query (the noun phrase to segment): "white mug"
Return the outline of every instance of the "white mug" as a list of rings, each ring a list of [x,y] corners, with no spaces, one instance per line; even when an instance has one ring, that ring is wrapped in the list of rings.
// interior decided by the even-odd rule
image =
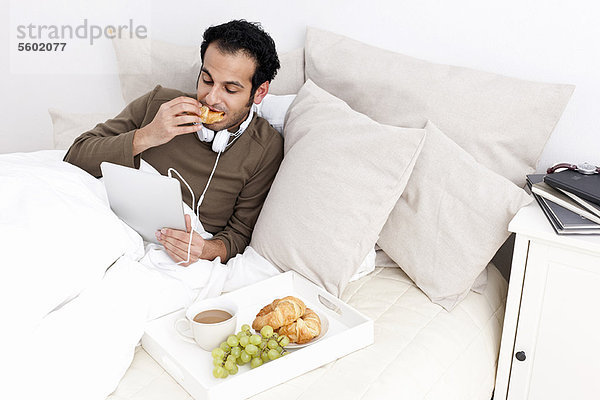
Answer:
[[[219,346],[221,342],[225,341],[229,335],[234,334],[236,330],[238,305],[231,301],[217,297],[201,301],[193,304],[187,309],[185,318],[178,319],[175,323],[175,329],[184,341],[197,344],[206,351],[210,351]],[[194,317],[200,312],[213,309],[224,310],[233,316],[225,321],[214,323],[202,323],[194,321]]]

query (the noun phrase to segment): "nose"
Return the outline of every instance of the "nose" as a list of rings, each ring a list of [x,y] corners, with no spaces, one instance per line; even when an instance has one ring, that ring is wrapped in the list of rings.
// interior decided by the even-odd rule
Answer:
[[[205,97],[205,102],[209,105],[215,105],[219,103],[218,88],[214,85],[213,85],[208,93]]]

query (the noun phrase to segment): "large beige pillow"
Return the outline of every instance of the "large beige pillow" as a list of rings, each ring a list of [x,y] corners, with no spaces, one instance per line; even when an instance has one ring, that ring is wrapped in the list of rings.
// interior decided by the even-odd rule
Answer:
[[[424,129],[409,129],[381,125],[354,111],[347,104],[307,81],[290,107],[284,129],[285,155],[256,224],[250,245],[260,254],[283,271],[295,270],[335,295],[339,295],[377,241],[378,235],[405,186],[424,141],[425,133]]]
[[[119,75],[123,98],[127,103],[152,90],[158,83],[163,86],[180,90],[186,93],[196,93],[196,81],[200,68],[199,46],[184,46],[157,40],[122,37],[113,40],[119,71]],[[275,94],[296,94],[304,82],[304,52],[302,48],[279,55],[281,67],[276,77],[271,84],[270,93]]]
[[[366,115],[383,124],[422,128],[430,119],[450,138],[474,157],[477,161],[522,187],[525,183],[525,175],[533,172],[544,146],[561,115],[573,91],[575,86],[527,81],[461,67],[433,63],[373,47],[339,35],[309,27],[307,31],[305,47],[305,62],[306,76],[325,90],[348,103],[353,109]]]
[[[68,149],[76,138],[85,132],[93,128],[99,123],[114,117],[114,114],[104,113],[68,113],[51,107],[48,111],[52,119],[53,129],[54,149]]]
[[[450,310],[467,295],[474,282],[509,235],[507,228],[509,222],[519,209],[532,200],[523,190],[505,178],[485,167],[440,131],[432,122],[428,122],[425,128],[427,135],[425,143],[406,188],[382,229],[378,244],[434,302]]]

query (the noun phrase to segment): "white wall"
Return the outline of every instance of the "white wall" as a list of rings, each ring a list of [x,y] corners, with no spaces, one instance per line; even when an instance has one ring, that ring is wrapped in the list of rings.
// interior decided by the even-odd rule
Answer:
[[[281,52],[302,46],[305,27],[311,25],[343,34],[368,43],[424,59],[486,70],[524,79],[575,84],[577,88],[542,156],[538,169],[542,170],[555,161],[589,161],[600,165],[600,9],[594,0],[552,1],[513,0],[495,1],[469,0],[328,1],[306,0],[297,2],[225,0],[217,2],[191,1],[170,2],[136,0],[146,4],[138,13],[148,19],[150,33],[153,38],[184,44],[199,44],[204,27],[235,18],[261,22],[274,38]],[[0,153],[52,148],[52,125],[46,109],[52,107],[74,112],[118,112],[123,105],[114,65],[114,55],[107,39],[93,47],[94,53],[105,67],[98,73],[89,73],[92,68],[83,61],[80,74],[15,74],[10,72],[8,56],[2,57],[0,67],[2,123],[0,127]],[[77,9],[72,1],[51,0],[44,2],[46,9],[41,17],[42,23],[52,24],[55,19],[92,19],[99,13],[105,16],[107,8],[116,23],[130,16],[119,6],[105,0]],[[11,6],[7,0],[2,0],[0,7],[2,27],[9,27]],[[9,29],[2,29],[0,41],[4,54],[9,55],[9,39],[16,34]],[[42,0],[27,0],[34,3],[42,4]]]

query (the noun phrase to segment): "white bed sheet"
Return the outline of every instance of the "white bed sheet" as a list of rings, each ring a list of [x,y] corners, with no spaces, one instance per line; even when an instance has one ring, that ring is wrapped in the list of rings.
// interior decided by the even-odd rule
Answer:
[[[488,284],[481,293],[472,292],[450,313],[429,301],[399,267],[379,267],[372,273],[350,284],[343,294],[343,300],[375,320],[375,344],[252,397],[257,400],[278,398],[299,400],[326,399],[376,399],[399,398],[403,399],[490,400],[493,391],[507,288],[506,282],[494,265],[488,265]],[[115,391],[107,400],[144,400],[155,399],[188,400],[192,398],[141,348],[137,347],[133,362]]]

